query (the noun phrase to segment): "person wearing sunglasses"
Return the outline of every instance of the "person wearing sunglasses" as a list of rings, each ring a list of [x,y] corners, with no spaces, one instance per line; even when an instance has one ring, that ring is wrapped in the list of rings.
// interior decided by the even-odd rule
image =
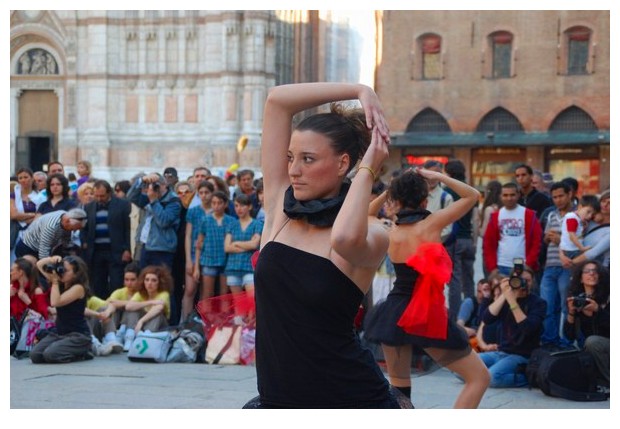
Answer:
[[[598,261],[593,260],[576,266],[572,274],[571,284],[567,301],[568,312],[563,325],[564,336],[572,341],[577,341],[577,345],[590,352],[593,356],[600,375],[599,385],[609,389],[610,379],[610,312],[609,305],[610,291],[608,270]]]

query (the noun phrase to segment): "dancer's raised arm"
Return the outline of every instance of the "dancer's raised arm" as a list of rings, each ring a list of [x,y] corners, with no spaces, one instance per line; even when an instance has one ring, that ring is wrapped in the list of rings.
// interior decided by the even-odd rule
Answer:
[[[357,84],[333,83],[306,83],[277,86],[271,89],[265,103],[261,149],[261,166],[263,175],[265,194],[266,230],[270,229],[274,218],[273,214],[281,211],[284,191],[290,184],[288,172],[288,150],[291,136],[293,116],[301,111],[330,102],[356,99],[360,101],[365,112],[367,126],[370,128],[376,125],[381,136],[389,141],[389,131],[379,102],[373,90],[365,85]]]

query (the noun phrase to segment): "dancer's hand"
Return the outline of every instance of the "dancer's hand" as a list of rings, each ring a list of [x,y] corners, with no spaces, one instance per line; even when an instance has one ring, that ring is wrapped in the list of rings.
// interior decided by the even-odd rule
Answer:
[[[432,179],[438,180],[443,177],[445,177],[445,175],[436,171],[419,167],[417,167],[413,170],[423,177],[429,180],[434,180]]]
[[[389,128],[383,112],[383,109],[377,95],[372,88],[362,85],[362,88],[359,94],[358,98],[362,105],[366,118],[366,123],[368,128],[371,129],[377,128],[380,135],[388,145],[390,141]]]
[[[367,167],[371,168],[374,174],[378,176],[382,165],[389,155],[389,150],[388,148],[389,142],[384,139],[380,134],[378,127],[373,127],[371,142],[360,163],[360,167]]]

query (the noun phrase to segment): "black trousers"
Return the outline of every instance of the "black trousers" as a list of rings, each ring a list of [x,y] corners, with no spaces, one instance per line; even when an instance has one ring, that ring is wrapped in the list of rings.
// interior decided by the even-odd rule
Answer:
[[[124,280],[124,270],[126,263],[119,259],[113,257],[112,253],[108,247],[102,247],[96,246],[93,253],[90,270],[94,294],[101,299],[107,299],[113,291],[123,286]]]

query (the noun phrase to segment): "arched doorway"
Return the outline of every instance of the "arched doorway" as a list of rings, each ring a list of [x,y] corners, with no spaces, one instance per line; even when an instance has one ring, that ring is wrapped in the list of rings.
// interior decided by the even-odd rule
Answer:
[[[50,161],[58,158],[55,142],[58,131],[58,98],[53,90],[23,90],[18,100],[18,109],[19,115],[18,134],[16,142],[16,154],[15,165],[16,169],[26,165],[34,171],[47,170],[47,165]]]

